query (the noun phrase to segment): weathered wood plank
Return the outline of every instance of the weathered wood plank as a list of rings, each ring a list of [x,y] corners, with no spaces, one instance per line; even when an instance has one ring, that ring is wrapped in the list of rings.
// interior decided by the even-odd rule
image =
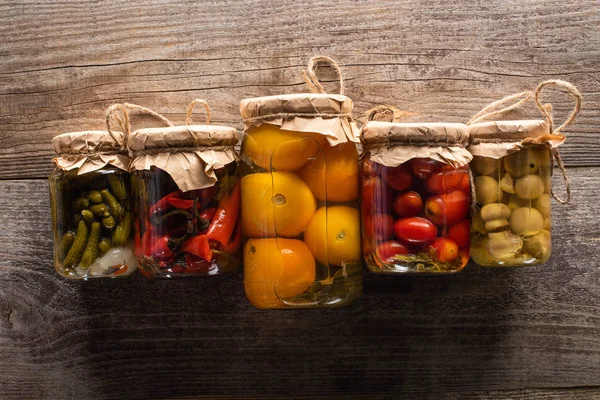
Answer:
[[[0,9],[0,178],[41,178],[51,172],[51,137],[62,132],[102,127],[103,108],[116,101],[128,101],[147,105],[182,123],[185,104],[195,97],[208,97],[214,109],[215,122],[239,126],[238,100],[248,97],[306,90],[299,73],[311,55],[321,52],[336,57],[344,65],[349,95],[355,100],[357,115],[376,104],[388,103],[438,119],[464,122],[482,106],[506,94],[532,87],[542,79],[564,78],[578,85],[585,94],[584,111],[569,132],[570,139],[563,152],[567,165],[596,166],[600,144],[596,138],[600,125],[600,32],[592,28],[600,24],[600,13],[595,0],[574,1],[484,2],[474,0],[458,2],[434,2],[422,0],[412,2],[344,1],[322,4],[306,1],[281,0],[277,5],[264,1],[159,1],[49,2],[42,4],[30,0],[15,4],[3,2]],[[555,101],[556,114],[564,116],[571,104],[562,96]],[[539,115],[532,107],[528,115]]]
[[[126,280],[71,282],[59,278],[52,270],[49,209],[46,183],[42,180],[0,181],[0,217],[4,223],[0,235],[0,397],[81,398],[156,398],[186,396],[279,396],[292,393],[302,396],[381,395],[396,396],[402,392],[413,398],[510,398],[521,399],[562,398],[597,398],[600,381],[600,219],[595,218],[600,190],[600,169],[572,168],[574,200],[570,206],[554,206],[554,253],[549,264],[538,268],[488,269],[471,266],[454,277],[366,277],[365,294],[355,305],[337,310],[260,311],[250,306],[243,297],[241,273],[227,278],[168,281],[149,281],[139,276]],[[571,393],[567,387],[590,387]]]

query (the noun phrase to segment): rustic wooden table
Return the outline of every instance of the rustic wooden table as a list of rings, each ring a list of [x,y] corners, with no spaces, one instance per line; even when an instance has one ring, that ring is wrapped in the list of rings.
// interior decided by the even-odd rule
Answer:
[[[307,0],[140,1],[40,2],[0,2],[0,292],[0,398],[82,399],[191,397],[198,396],[258,398],[295,394],[301,397],[388,397],[410,399],[600,399],[600,171],[598,131],[600,127],[600,8],[597,0],[415,1],[355,1],[315,2]],[[261,311],[249,306],[242,293],[242,274],[224,278],[168,281],[143,279],[73,282],[60,278],[53,270],[47,177],[52,170],[51,137],[62,132],[102,127],[103,111],[110,103],[127,101],[148,106],[182,123],[185,104],[197,96],[210,99],[216,122],[239,126],[238,101],[245,97],[305,91],[300,71],[312,54],[332,55],[342,63],[349,96],[355,100],[357,115],[376,104],[386,103],[448,121],[465,121],[483,105],[504,95],[535,87],[538,81],[558,77],[575,83],[584,94],[584,110],[570,129],[563,153],[575,194],[570,206],[553,205],[554,253],[549,264],[531,269],[486,269],[471,265],[455,277],[366,277],[364,297],[348,308],[335,310]],[[552,97],[556,114],[564,116],[572,105],[566,96]],[[528,115],[538,117],[532,106]]]

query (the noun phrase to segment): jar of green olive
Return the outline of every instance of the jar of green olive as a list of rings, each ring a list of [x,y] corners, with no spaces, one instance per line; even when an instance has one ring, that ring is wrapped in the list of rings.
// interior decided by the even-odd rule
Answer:
[[[499,121],[478,123],[470,126],[470,137],[471,143],[469,150],[474,156],[471,166],[473,172],[477,204],[477,210],[472,220],[471,256],[476,263],[483,266],[524,265],[532,265],[544,263],[551,254],[551,179],[553,164],[551,145],[546,139],[549,132],[549,124],[541,120],[524,120],[522,121]]]

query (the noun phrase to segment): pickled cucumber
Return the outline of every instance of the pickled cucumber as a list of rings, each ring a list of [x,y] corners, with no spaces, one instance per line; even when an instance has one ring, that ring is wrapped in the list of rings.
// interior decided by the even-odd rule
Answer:
[[[95,261],[98,255],[98,246],[100,239],[101,224],[98,222],[93,222],[92,225],[90,234],[88,239],[83,253],[81,259],[79,266],[81,268],[89,268],[91,264]]]
[[[112,235],[111,241],[113,246],[120,246],[124,245],[127,241],[131,232],[132,218],[132,212],[126,212],[124,217],[122,221],[118,224],[114,231]]]
[[[111,215],[115,217],[120,219],[122,217],[123,209],[118,201],[108,190],[104,189],[101,193],[105,203],[108,207]]]
[[[77,233],[76,234],[75,239],[68,252],[64,260],[63,264],[64,268],[71,268],[78,263],[81,258],[87,242],[88,230],[87,225],[85,221],[81,220],[78,225]]]
[[[68,251],[72,245],[75,239],[75,233],[71,231],[68,231],[63,235],[60,246],[60,253],[59,257],[61,261],[64,260],[65,257]]]
[[[81,215],[84,221],[90,225],[94,222],[94,214],[90,211],[86,209],[81,211]]]
[[[91,190],[87,192],[86,197],[87,198],[89,199],[91,203],[97,204],[102,203],[103,199],[102,195],[99,191],[95,190]]]
[[[126,188],[124,180],[114,175],[109,175],[107,178],[112,192],[116,198],[120,200],[124,200],[128,197]]]
[[[107,204],[102,203],[100,204],[96,204],[90,207],[89,210],[97,217],[105,218],[110,216],[110,210]]]
[[[111,248],[112,247],[111,244],[110,239],[106,238],[104,238],[99,242],[98,247],[99,251],[99,255],[102,256],[108,252]]]

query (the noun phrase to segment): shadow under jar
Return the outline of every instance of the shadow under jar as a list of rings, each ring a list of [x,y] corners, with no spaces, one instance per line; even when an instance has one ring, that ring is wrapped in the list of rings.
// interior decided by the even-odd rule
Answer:
[[[242,226],[246,241],[243,253],[244,261],[244,284],[246,296],[253,305],[259,308],[339,307],[348,304],[362,293],[362,281],[358,200],[358,155],[355,142],[357,130],[349,115],[352,110],[352,100],[342,95],[316,94],[292,94],[242,100],[240,108],[247,132],[242,144]]]
[[[108,278],[127,276],[136,270],[136,261],[134,256],[132,234],[132,216],[129,174],[126,170],[129,162],[127,154],[121,146],[123,135],[118,132],[113,132],[114,138],[105,131],[85,131],[58,135],[53,140],[53,146],[58,155],[53,161],[57,167],[49,178],[51,208],[54,243],[54,267],[60,275],[73,279]]]
[[[141,272],[149,278],[165,278],[218,275],[237,271],[240,263],[241,227],[238,221],[240,202],[240,190],[234,146],[238,140],[237,132],[234,128],[214,125],[192,125],[163,128],[142,129],[133,133],[129,140],[129,147],[133,155],[131,167],[133,188],[135,199],[134,220],[136,251]]]
[[[361,212],[363,256],[368,269],[374,273],[453,273],[462,270],[468,262],[469,256],[471,189],[468,163],[471,157],[465,147],[468,141],[467,125],[448,123],[401,123],[370,121],[362,128],[363,154],[361,160]]]
[[[471,255],[476,263],[483,266],[521,266],[542,264],[548,260],[551,252],[551,179],[553,167],[552,143],[548,142],[549,126],[547,122],[540,120],[523,120],[521,121],[499,121],[478,123],[470,126],[471,142],[469,149],[474,156],[471,166],[475,176],[477,211],[472,220]]]

